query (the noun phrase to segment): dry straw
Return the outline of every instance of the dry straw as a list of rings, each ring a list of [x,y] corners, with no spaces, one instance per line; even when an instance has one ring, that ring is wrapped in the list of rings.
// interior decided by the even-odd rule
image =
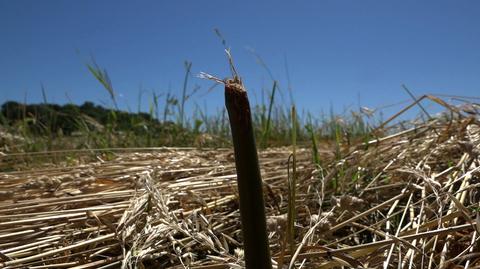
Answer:
[[[126,150],[110,150],[114,157],[108,160],[102,159],[102,151],[88,152],[61,152],[32,155],[0,155],[2,166],[11,169],[0,174],[0,268],[240,268],[245,267],[234,161],[232,150],[162,148],[153,150],[138,149],[134,152]],[[297,148],[296,156],[297,190],[297,210],[295,224],[295,252],[284,254],[285,264],[293,268],[332,268],[341,266],[362,268],[451,268],[455,266],[474,268],[480,266],[479,244],[480,172],[480,135],[479,116],[474,103],[456,107],[436,97],[427,96],[414,101],[430,99],[444,106],[445,113],[406,130],[394,129],[395,125],[385,125],[377,131],[379,139],[342,146],[342,160],[335,159],[333,148],[319,152],[323,167],[313,164],[310,149]],[[288,192],[286,167],[290,148],[275,148],[261,151],[259,157],[265,196],[268,234],[273,261],[279,260],[287,222]],[[82,161],[76,165],[58,162],[54,164],[47,159],[74,155]],[[329,188],[331,181],[336,179],[338,193]]]

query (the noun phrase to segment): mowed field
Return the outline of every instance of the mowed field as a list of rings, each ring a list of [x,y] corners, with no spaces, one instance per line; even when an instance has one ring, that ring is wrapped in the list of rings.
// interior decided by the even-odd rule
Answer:
[[[292,174],[292,147],[267,148],[259,150],[270,247],[274,267],[291,268],[447,268],[478,268],[480,264],[479,243],[480,211],[480,128],[478,114],[452,108],[450,117],[438,117],[416,124],[412,128],[367,140],[337,144],[322,142],[315,147],[316,153],[308,146],[296,148],[296,173]],[[0,268],[240,268],[244,265],[234,156],[231,148],[183,148],[159,147],[155,148],[50,151],[33,153],[3,153],[0,158]],[[292,177],[296,178],[294,242],[286,240],[288,201]]]

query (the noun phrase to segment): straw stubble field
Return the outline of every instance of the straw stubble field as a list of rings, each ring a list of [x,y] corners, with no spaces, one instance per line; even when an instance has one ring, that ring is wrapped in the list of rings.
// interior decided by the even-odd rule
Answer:
[[[64,151],[30,154],[7,154],[0,156],[2,168],[9,167],[10,171],[0,173],[0,268],[241,268],[243,264],[242,238],[233,152],[229,149],[157,148],[153,149],[85,151]],[[359,268],[476,268],[480,266],[479,238],[480,178],[480,130],[478,116],[454,111],[451,118],[435,118],[405,131],[343,148],[342,158],[336,158],[335,151],[324,144],[319,152],[322,166],[313,163],[311,149],[296,148],[296,212],[294,253],[284,246],[287,225],[289,148],[271,148],[259,152],[264,188],[270,246],[274,268],[281,259],[285,268],[332,268],[341,266]]]

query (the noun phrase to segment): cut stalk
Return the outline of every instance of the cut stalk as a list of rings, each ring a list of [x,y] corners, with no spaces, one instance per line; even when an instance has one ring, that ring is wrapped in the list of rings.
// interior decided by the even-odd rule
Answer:
[[[235,160],[237,175],[237,181],[240,199],[240,210],[243,236],[244,240],[245,263],[247,269],[272,269],[269,250],[268,237],[267,238],[265,211],[261,177],[255,141],[252,125],[251,114],[247,93],[240,79],[236,76],[232,79],[226,80],[225,85],[225,102],[229,117],[234,148]]]
[[[294,226],[295,222],[296,208],[295,204],[296,196],[296,132],[297,130],[296,111],[294,104],[291,111],[292,125],[292,173],[289,179],[288,185],[289,187],[289,198],[287,218],[288,225],[287,236],[290,249],[290,253],[293,253],[295,245],[294,241],[295,237],[295,228]]]

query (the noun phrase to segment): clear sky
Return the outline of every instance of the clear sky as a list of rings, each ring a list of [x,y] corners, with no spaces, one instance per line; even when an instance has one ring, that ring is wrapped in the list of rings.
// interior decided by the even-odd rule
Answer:
[[[269,74],[257,62],[252,49],[265,61],[284,93],[283,102],[288,103],[286,65],[297,106],[316,113],[323,109],[328,111],[330,104],[340,111],[344,107],[361,105],[375,107],[395,103],[409,98],[401,88],[402,82],[417,94],[438,93],[473,96],[480,96],[480,1],[238,1],[154,1],[66,0],[62,1],[42,0],[0,0],[0,102],[11,100],[35,102],[42,102],[41,87],[43,83],[49,102],[65,103],[71,101],[80,104],[87,100],[108,103],[108,94],[89,73],[85,65],[94,56],[98,64],[108,70],[121,108],[137,111],[139,90],[144,90],[141,106],[143,110],[148,110],[151,91],[180,93],[183,81],[185,60],[193,62],[192,74],[205,71],[223,78],[230,74],[222,45],[212,29],[219,28],[232,50],[237,67],[246,84],[253,102],[260,100],[261,88],[270,89],[272,84]],[[207,89],[212,83],[192,76],[189,83],[191,89],[196,83],[202,87],[190,104],[208,108],[210,113],[223,106],[223,90],[220,86],[206,95]]]

